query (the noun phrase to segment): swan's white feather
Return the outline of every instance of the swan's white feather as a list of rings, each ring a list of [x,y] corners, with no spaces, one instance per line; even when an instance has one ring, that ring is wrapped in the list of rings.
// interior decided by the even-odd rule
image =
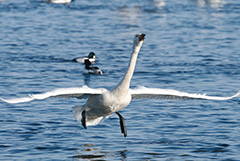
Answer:
[[[134,89],[130,89],[130,93],[132,97],[132,99],[162,99],[179,100],[198,99],[218,100],[226,100],[231,99],[240,95],[240,91],[235,94],[235,95],[228,97],[209,96],[208,96],[205,94],[193,94],[170,89],[151,88],[147,88],[142,86]]]
[[[87,98],[91,95],[97,95],[102,94],[105,89],[99,88],[96,89],[90,88],[86,86],[81,86],[83,87],[75,88],[60,88],[47,92],[40,94],[29,95],[29,97],[25,97],[12,99],[7,99],[7,100],[0,98],[3,101],[9,103],[17,103],[28,102],[37,99],[44,99],[52,97],[69,98],[79,98],[77,99]]]
[[[129,91],[131,95],[133,100],[136,99],[162,99],[179,100],[198,99],[219,100],[228,100],[238,96],[240,96],[240,91],[239,91],[235,94],[232,96],[227,97],[213,96],[208,96],[205,94],[194,94],[185,92],[181,92],[176,90],[168,89],[152,88],[148,88],[141,86],[134,89],[129,89]],[[5,102],[14,104],[15,103],[19,103],[28,102],[37,99],[45,99],[50,97],[71,98],[79,98],[77,99],[87,98],[92,95],[98,95],[103,93],[106,89],[100,88],[95,89],[87,87],[88,86],[81,86],[83,87],[67,88],[61,88],[57,89],[47,92],[41,94],[29,95],[29,97],[23,97],[19,98],[7,99],[0,98],[0,100],[4,101]]]
[[[11,99],[7,99],[7,100],[0,97],[0,101],[1,100],[5,102],[13,104],[17,103],[28,102],[34,100],[34,98],[28,97],[15,98]]]
[[[103,89],[102,88],[98,88],[96,89],[90,88],[86,86],[81,86],[83,87],[67,88],[59,88],[45,93],[39,94],[31,95],[32,98],[37,99],[45,99],[51,97],[71,98],[78,98],[78,99],[90,97],[88,96],[93,95],[102,94]]]
[[[77,120],[77,121],[81,122],[82,116],[83,109],[84,111],[86,107],[81,105],[77,105],[79,106],[75,106],[73,109],[73,112],[74,116]],[[97,118],[91,119],[87,118],[87,120],[86,125],[89,126],[93,126],[98,124],[102,121],[104,117],[98,117]],[[107,117],[105,117],[105,118],[109,118]]]

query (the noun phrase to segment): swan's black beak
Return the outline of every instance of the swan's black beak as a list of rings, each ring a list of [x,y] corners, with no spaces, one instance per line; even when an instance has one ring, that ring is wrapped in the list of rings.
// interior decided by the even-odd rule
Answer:
[[[143,33],[138,35],[139,41],[143,41],[145,39],[145,35],[147,35]]]

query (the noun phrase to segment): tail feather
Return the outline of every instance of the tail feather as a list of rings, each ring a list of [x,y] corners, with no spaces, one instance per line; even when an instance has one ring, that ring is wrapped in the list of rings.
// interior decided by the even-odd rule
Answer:
[[[102,117],[104,116],[92,119],[88,120],[90,119],[87,119],[86,125],[90,126],[94,126],[97,125],[102,122],[102,121],[104,117]]]
[[[82,117],[82,113],[85,108],[85,106],[82,106],[81,105],[73,107],[73,112],[74,116],[77,120],[77,121],[81,122]]]
[[[85,106],[80,105],[78,106],[73,107],[73,112],[74,116],[77,120],[78,121],[81,123],[82,117],[82,113],[85,109]],[[86,115],[86,125],[89,126],[94,126],[98,124],[102,121],[104,117],[102,116],[103,117],[98,117],[90,118],[87,116],[87,112]]]

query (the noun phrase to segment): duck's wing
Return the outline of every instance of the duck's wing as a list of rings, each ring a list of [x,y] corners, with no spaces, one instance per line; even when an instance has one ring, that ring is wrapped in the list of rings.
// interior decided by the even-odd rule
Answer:
[[[194,94],[183,92],[178,91],[176,90],[166,89],[150,88],[142,87],[138,87],[134,89],[130,89],[130,93],[132,97],[132,99],[162,99],[179,100],[198,99],[218,100],[227,100],[231,99],[240,95],[240,91],[238,91],[235,95],[228,97],[210,96],[205,95],[207,94]]]
[[[102,94],[105,90],[106,89],[98,88],[96,89],[90,88],[86,86],[81,86],[83,87],[75,88],[61,88],[57,89],[47,92],[39,94],[29,95],[29,97],[16,98],[10,99],[5,99],[7,100],[0,98],[0,99],[5,102],[10,103],[17,103],[28,102],[37,99],[44,99],[52,97],[69,98],[77,98],[79,99],[86,98],[92,95],[97,95]]]
[[[89,58],[86,57],[77,57],[72,60],[74,62],[80,63],[84,63],[84,60]]]

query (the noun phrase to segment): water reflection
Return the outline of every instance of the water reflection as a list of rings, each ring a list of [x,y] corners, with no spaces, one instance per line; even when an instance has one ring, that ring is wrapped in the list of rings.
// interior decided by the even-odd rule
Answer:
[[[130,23],[131,25],[135,25],[140,23],[141,25],[141,23],[136,20],[139,20],[138,17],[141,16],[141,8],[138,6],[131,7],[126,5],[122,7],[119,10],[119,14],[121,17],[121,19],[127,23]]]
[[[217,9],[219,9],[223,7],[225,3],[224,0],[197,0],[197,3],[200,7],[209,6],[212,8]]]
[[[73,158],[78,160],[87,159],[87,160],[90,159],[90,160],[93,159],[101,159],[105,157],[105,154],[101,152],[101,148],[96,148],[95,145],[91,144],[85,144],[81,146],[83,147],[83,149],[80,153],[79,151],[78,154],[74,156],[73,157]]]
[[[139,25],[143,24],[142,20],[143,22],[144,13],[159,13],[163,8],[166,5],[165,0],[152,0],[148,1],[142,1],[131,3],[127,3],[122,6],[118,8],[118,13],[120,16],[120,18],[124,23],[129,24],[131,25],[127,26],[133,28],[138,28],[142,27]]]
[[[125,150],[120,151],[116,152],[120,155],[121,160],[126,160],[127,158],[127,152],[129,151]]]
[[[166,4],[165,5],[165,0],[153,0],[154,4],[158,9],[162,9]]]
[[[77,154],[73,156],[74,160],[80,160],[84,159],[89,160],[104,160],[104,158],[113,158],[113,160],[126,160],[127,158],[127,154],[128,150],[126,148],[122,148],[122,150],[118,151],[107,151],[101,148],[97,147],[97,145],[89,144],[86,144],[82,145],[83,149],[82,150],[77,152]]]
[[[84,78],[84,85],[89,86],[90,86],[90,81],[91,75],[87,74],[83,74]]]
[[[101,159],[105,157],[104,155],[99,155],[95,154],[91,155],[86,155],[82,154],[84,155],[77,155],[72,158],[79,160],[86,159],[88,160],[89,159]]]

